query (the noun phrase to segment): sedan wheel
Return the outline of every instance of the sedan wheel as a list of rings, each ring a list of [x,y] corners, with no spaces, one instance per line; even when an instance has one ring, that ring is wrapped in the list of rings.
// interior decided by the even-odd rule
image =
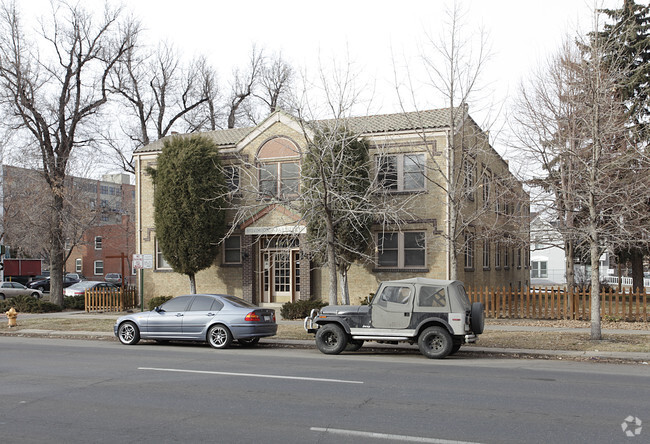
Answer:
[[[228,328],[220,324],[218,324],[211,327],[208,332],[207,337],[208,342],[213,348],[222,349],[227,348],[231,343],[233,339],[232,335]]]
[[[118,337],[121,343],[128,345],[134,345],[138,343],[140,339],[140,335],[138,327],[132,322],[124,322],[119,326],[118,333]]]
[[[35,292],[31,294],[31,296],[37,299],[41,298],[40,297],[40,294],[37,292]]]
[[[43,286],[39,286],[38,288],[37,286],[37,290],[38,290],[42,292],[46,291],[45,290]]]

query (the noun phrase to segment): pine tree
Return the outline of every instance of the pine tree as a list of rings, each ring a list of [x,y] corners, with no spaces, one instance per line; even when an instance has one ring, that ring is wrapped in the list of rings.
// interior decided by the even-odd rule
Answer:
[[[226,184],[217,154],[216,145],[207,138],[195,135],[190,137],[177,136],[165,141],[162,152],[158,158],[157,169],[149,169],[155,185],[154,200],[154,216],[157,240],[163,256],[176,272],[185,274],[189,277],[191,293],[196,294],[195,274],[199,271],[212,265],[218,253],[218,246],[225,231],[224,197],[227,193]]]

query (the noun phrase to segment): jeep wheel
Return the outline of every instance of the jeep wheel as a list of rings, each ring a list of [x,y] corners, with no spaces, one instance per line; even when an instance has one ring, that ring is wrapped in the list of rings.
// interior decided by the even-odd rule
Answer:
[[[484,306],[481,302],[476,302],[471,305],[470,320],[470,327],[473,333],[478,335],[483,333],[484,329]]]
[[[344,351],[348,351],[353,352],[358,350],[363,346],[364,342],[363,340],[349,340],[347,345]]]
[[[452,349],[453,343],[452,339],[449,333],[444,327],[434,326],[426,329],[421,333],[418,339],[418,345],[422,354],[428,358],[433,359],[441,359],[449,355]]]
[[[338,324],[327,324],[326,325],[318,329],[315,339],[318,349],[325,354],[338,354],[345,350],[348,342],[346,333]]]

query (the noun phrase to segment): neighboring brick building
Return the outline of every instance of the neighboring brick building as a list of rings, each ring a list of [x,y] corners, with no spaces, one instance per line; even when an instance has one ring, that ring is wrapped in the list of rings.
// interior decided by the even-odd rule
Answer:
[[[65,271],[82,273],[89,279],[103,279],[106,272],[122,272],[121,260],[110,257],[125,254],[125,276],[133,276],[130,262],[135,250],[134,216],[135,208],[135,186],[130,184],[130,176],[125,174],[108,174],[97,180],[68,176],[68,194],[65,199],[69,206],[66,248],[73,247],[66,264]],[[46,183],[39,171],[3,165],[0,187],[1,214],[3,223],[4,243],[11,246],[13,256],[47,256],[47,212],[48,192]]]
[[[279,110],[255,127],[205,132],[217,144],[235,196],[257,206],[256,212],[235,227],[233,235],[226,240],[214,265],[196,275],[197,291],[233,294],[256,303],[281,303],[291,300],[327,297],[327,271],[313,266],[300,249],[306,229],[300,222],[300,216],[282,200],[283,190],[297,190],[300,185],[300,159],[306,145],[305,129],[295,118]],[[447,211],[449,199],[439,184],[444,183],[441,172],[448,166],[449,110],[442,109],[415,113],[372,116],[347,119],[346,126],[369,142],[377,171],[372,173],[382,180],[383,191],[396,199],[410,199],[413,217],[397,232],[388,227],[375,227],[375,262],[370,265],[354,264],[348,274],[352,302],[357,302],[375,291],[381,280],[412,277],[448,278],[450,274],[445,234],[448,230]],[[504,161],[489,144],[486,135],[464,110],[458,117],[455,128],[465,136],[456,138],[457,149],[453,150],[459,179],[467,191],[461,206],[464,234],[459,237],[462,247],[458,252],[458,277],[470,286],[524,287],[528,285],[529,198]],[[136,150],[136,205],[137,209],[136,248],[138,253],[154,255],[154,270],[145,270],[143,282],[146,301],[153,296],[183,294],[189,291],[188,278],[172,271],[158,250],[153,215],[153,184],[145,169],[155,166],[165,139]]]

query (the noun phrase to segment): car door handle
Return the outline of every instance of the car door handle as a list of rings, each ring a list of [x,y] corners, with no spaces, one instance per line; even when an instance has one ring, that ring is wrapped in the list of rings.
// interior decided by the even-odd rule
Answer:
[[[404,315],[405,317],[409,317],[410,315],[410,313],[409,312],[405,312]]]
[[[210,312],[206,314],[208,315],[206,316],[215,316],[215,313]]]
[[[178,313],[177,312],[176,317],[182,317],[183,315],[183,313]]]

